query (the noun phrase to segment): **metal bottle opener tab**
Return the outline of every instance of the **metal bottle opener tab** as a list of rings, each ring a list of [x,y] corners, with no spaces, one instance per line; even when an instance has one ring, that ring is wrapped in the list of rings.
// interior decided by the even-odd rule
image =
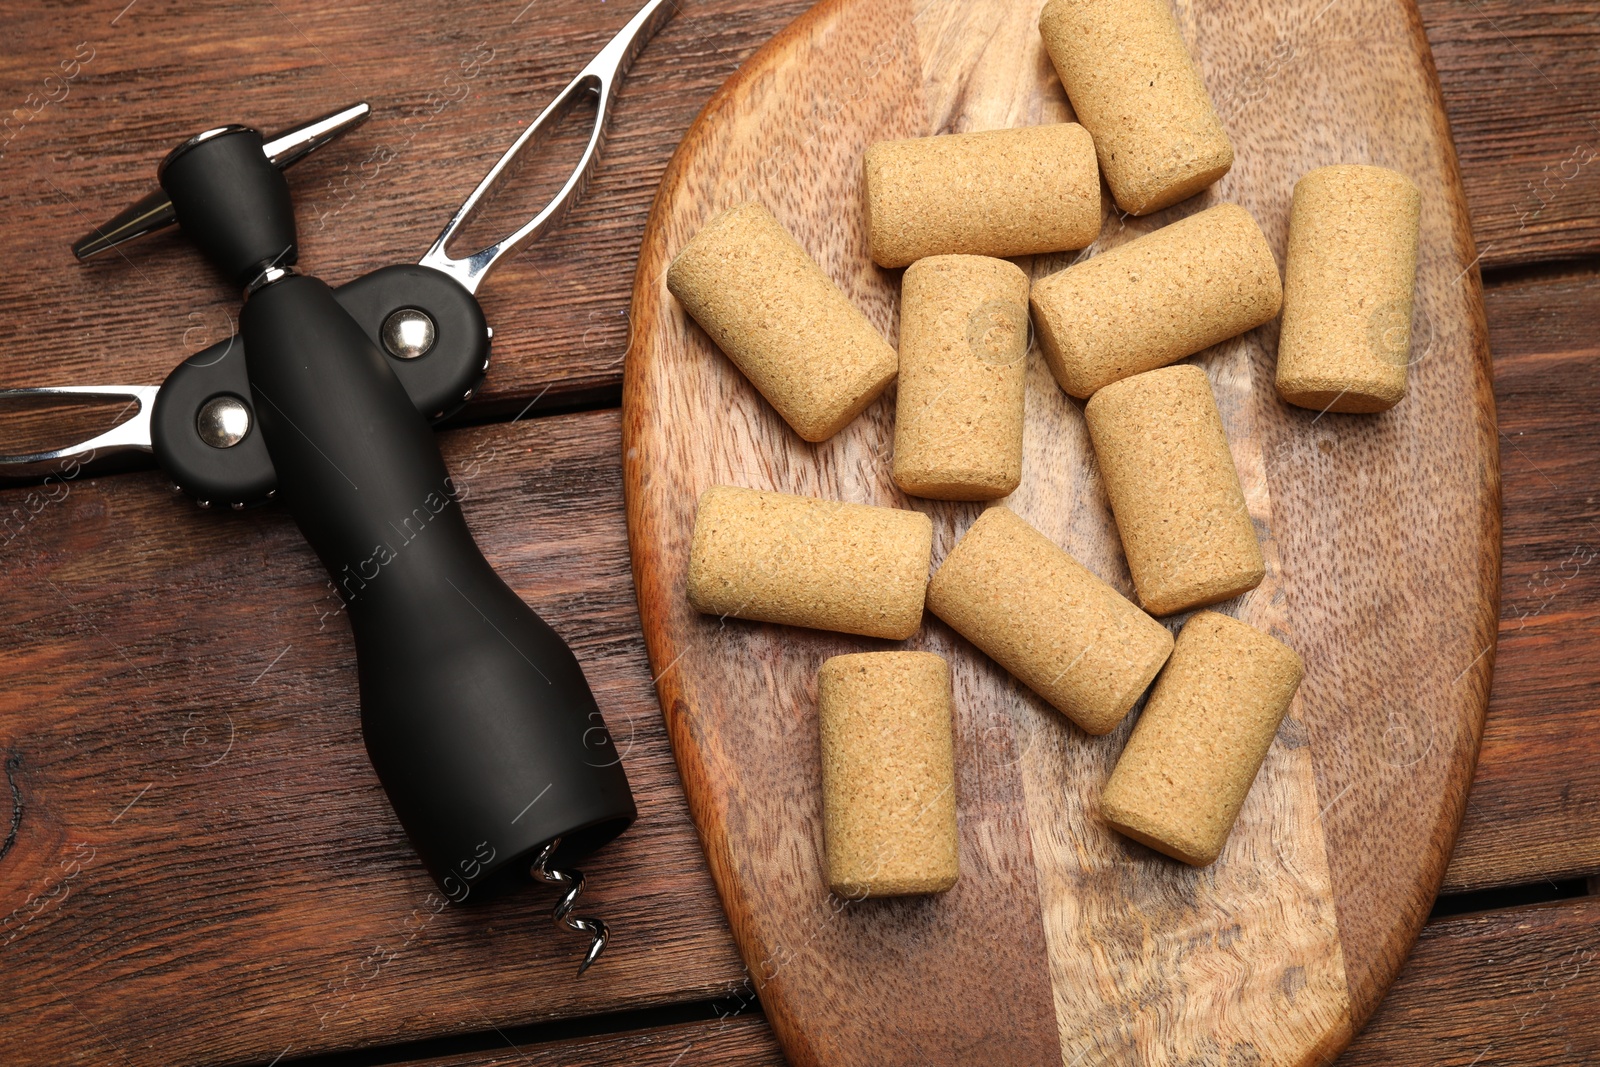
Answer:
[[[245,292],[239,336],[187,359],[159,386],[65,386],[3,390],[0,398],[126,397],[140,405],[136,417],[75,446],[27,455],[0,456],[0,474],[42,473],[93,455],[133,449],[147,451],[203,506],[283,499],[345,600],[356,644],[363,731],[369,755],[399,818],[433,877],[452,901],[515,879],[518,870],[563,891],[552,918],[591,939],[580,974],[600,955],[609,936],[603,921],[570,914],[584,879],[569,864],[621,834],[637,816],[625,773],[578,661],[566,644],[493,572],[469,533],[429,424],[471,397],[487,368],[491,334],[474,294],[494,267],[554,225],[579,195],[596,165],[617,84],[638,52],[673,11],[669,0],[650,0],[520,135],[451,218],[419,264],[384,267],[335,289],[298,271],[293,207],[282,169],[365,120],[371,110],[362,102],[268,138],[245,126],[221,126],[180,143],[157,169],[161,187],[73,246],[83,259],[173,223]],[[587,95],[598,101],[594,125],[577,167],[551,201],[513,233],[460,259],[446,249],[522,151]]]

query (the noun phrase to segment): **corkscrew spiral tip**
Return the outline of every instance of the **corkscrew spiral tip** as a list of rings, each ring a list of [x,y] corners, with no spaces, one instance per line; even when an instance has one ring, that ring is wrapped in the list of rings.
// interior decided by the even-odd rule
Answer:
[[[591,943],[578,970],[578,977],[582,976],[605,950],[609,940],[609,930],[606,924],[598,918],[571,915],[572,911],[585,886],[584,875],[575,869],[560,869],[551,867],[550,862],[561,841],[559,836],[544,846],[535,857],[530,870],[532,877],[541,882],[564,890],[552,911],[552,920],[559,927],[590,936]]]

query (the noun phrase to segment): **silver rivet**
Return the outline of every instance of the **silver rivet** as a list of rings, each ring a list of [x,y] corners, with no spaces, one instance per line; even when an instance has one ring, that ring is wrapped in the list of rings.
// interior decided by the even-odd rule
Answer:
[[[211,507],[211,500],[197,500],[196,504],[199,508],[208,509]]]
[[[412,308],[402,308],[392,313],[384,322],[381,331],[381,339],[388,352],[398,358],[408,360],[420,357],[428,352],[435,342],[436,329],[434,321],[423,312]]]
[[[235,446],[248,434],[251,424],[251,416],[248,407],[237,397],[223,393],[203,403],[197,418],[197,431],[202,440],[212,447],[223,449]]]
[[[231,510],[239,511],[244,509],[246,505],[241,501],[235,501],[230,504]]]

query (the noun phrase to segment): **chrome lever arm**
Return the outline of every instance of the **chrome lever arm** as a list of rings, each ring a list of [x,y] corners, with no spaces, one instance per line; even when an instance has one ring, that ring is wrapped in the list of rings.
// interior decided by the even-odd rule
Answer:
[[[609,117],[610,106],[616,87],[638,53],[676,9],[671,0],[650,0],[558,95],[520,135],[448,221],[431,248],[418,262],[448,274],[472,294],[496,265],[556,224],[580,194],[596,165]],[[598,100],[593,129],[578,165],[551,201],[515,232],[463,258],[452,258],[446,249],[504,173],[546,126],[558,123],[587,92]]]
[[[81,442],[42,452],[0,456],[0,476],[25,476],[56,473],[75,463],[85,463],[98,455],[128,451],[152,451],[151,422],[158,386],[57,386],[20,388],[0,390],[0,400],[61,397],[70,398],[91,398],[98,397],[126,399],[138,405],[138,410],[133,417],[100,434]]]
[[[371,114],[370,104],[361,102],[328,114],[278,134],[263,144],[263,152],[272,163],[281,168],[287,168],[330,141],[365,121]]]

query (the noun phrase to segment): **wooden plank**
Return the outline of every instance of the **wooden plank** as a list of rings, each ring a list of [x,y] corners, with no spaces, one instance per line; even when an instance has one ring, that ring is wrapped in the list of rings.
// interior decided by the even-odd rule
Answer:
[[[408,1061],[403,1067],[681,1067],[784,1067],[785,1061],[768,1025],[758,1012],[709,1021],[679,1024],[592,1038],[563,1040],[544,1043],[521,1043],[510,1037],[508,1047],[500,1051],[473,1053]]]
[[[1600,998],[1600,897],[1462,916],[1428,925],[1393,989],[1366,1029],[1338,1062],[1339,1067],[1387,1067],[1394,1064],[1430,1064],[1439,1067],[1556,1067],[1600,1063],[1600,1019],[1593,1010]]]
[[[1600,106],[1595,89],[1600,82],[1600,5],[1591,0],[1418,0],[1449,113],[1478,244],[1486,268],[1600,253]]]
[[[29,514],[25,489],[0,493],[0,513],[12,519],[0,557],[0,653],[8,667],[0,698],[0,752],[7,784],[0,792],[0,936],[4,957],[0,1046],[8,1063],[136,1060],[180,1064],[296,1054],[724,995],[743,978],[682,800],[638,631],[625,545],[615,411],[535,420],[445,434],[445,454],[466,494],[466,513],[492,563],[575,647],[619,744],[640,805],[640,822],[586,866],[585,908],[611,921],[615,943],[582,982],[573,981],[581,941],[550,925],[551,891],[535,887],[503,899],[446,908],[391,815],[360,743],[352,642],[324,573],[282,509],[207,513],[172,495],[154,472],[68,483]]]
[[[160,157],[183,136],[223,121],[249,121],[273,128],[362,97],[376,107],[369,125],[302,163],[293,173],[306,267],[336,283],[389,262],[415,260],[511,137],[625,18],[616,5],[567,0],[455,6],[445,21],[432,0],[399,0],[383,6],[229,0],[196,7],[165,0],[115,1],[10,18],[0,72],[17,108],[0,130],[8,197],[0,228],[11,258],[0,280],[0,301],[13,315],[1,385],[159,381],[180,359],[231,332],[238,301],[175,236],[152,238],[89,268],[73,264],[66,244],[146,190]],[[476,406],[481,414],[616,395],[626,341],[630,283],[646,213],[670,153],[712,91],[760,44],[808,6],[807,0],[693,0],[642,54],[622,93],[601,169],[577,209],[540,246],[502,269],[482,294],[497,333],[494,363]],[[1594,0],[1423,0],[1422,6],[1455,136],[1485,266],[1600,251],[1600,160],[1594,160],[1597,13]],[[1245,76],[1263,92],[1304,45],[1287,22]],[[527,171],[531,184],[547,186],[555,159]]]
[[[1593,413],[1600,408],[1600,347],[1592,327],[1600,318],[1600,275],[1583,272],[1492,287],[1485,294],[1495,368],[1504,504],[1504,538],[1500,646],[1484,739],[1466,815],[1445,881],[1446,892],[1600,873],[1600,762],[1573,754],[1600,752],[1600,497],[1600,453],[1593,434]]]
[[[1592,1009],[1600,995],[1600,897],[1463,916],[1427,925],[1410,959],[1365,1030],[1335,1063],[1335,1067],[1387,1067],[1397,1064],[1428,1064],[1437,1067],[1565,1067],[1600,1062],[1600,1020]],[[503,1053],[417,1061],[411,1067],[510,1067],[514,1064],[569,1064],[586,1067],[625,1063],[672,1066],[681,1051],[684,1063],[779,1064],[769,1029],[759,1017],[662,1028],[588,1042],[545,1046],[527,1045]]]

